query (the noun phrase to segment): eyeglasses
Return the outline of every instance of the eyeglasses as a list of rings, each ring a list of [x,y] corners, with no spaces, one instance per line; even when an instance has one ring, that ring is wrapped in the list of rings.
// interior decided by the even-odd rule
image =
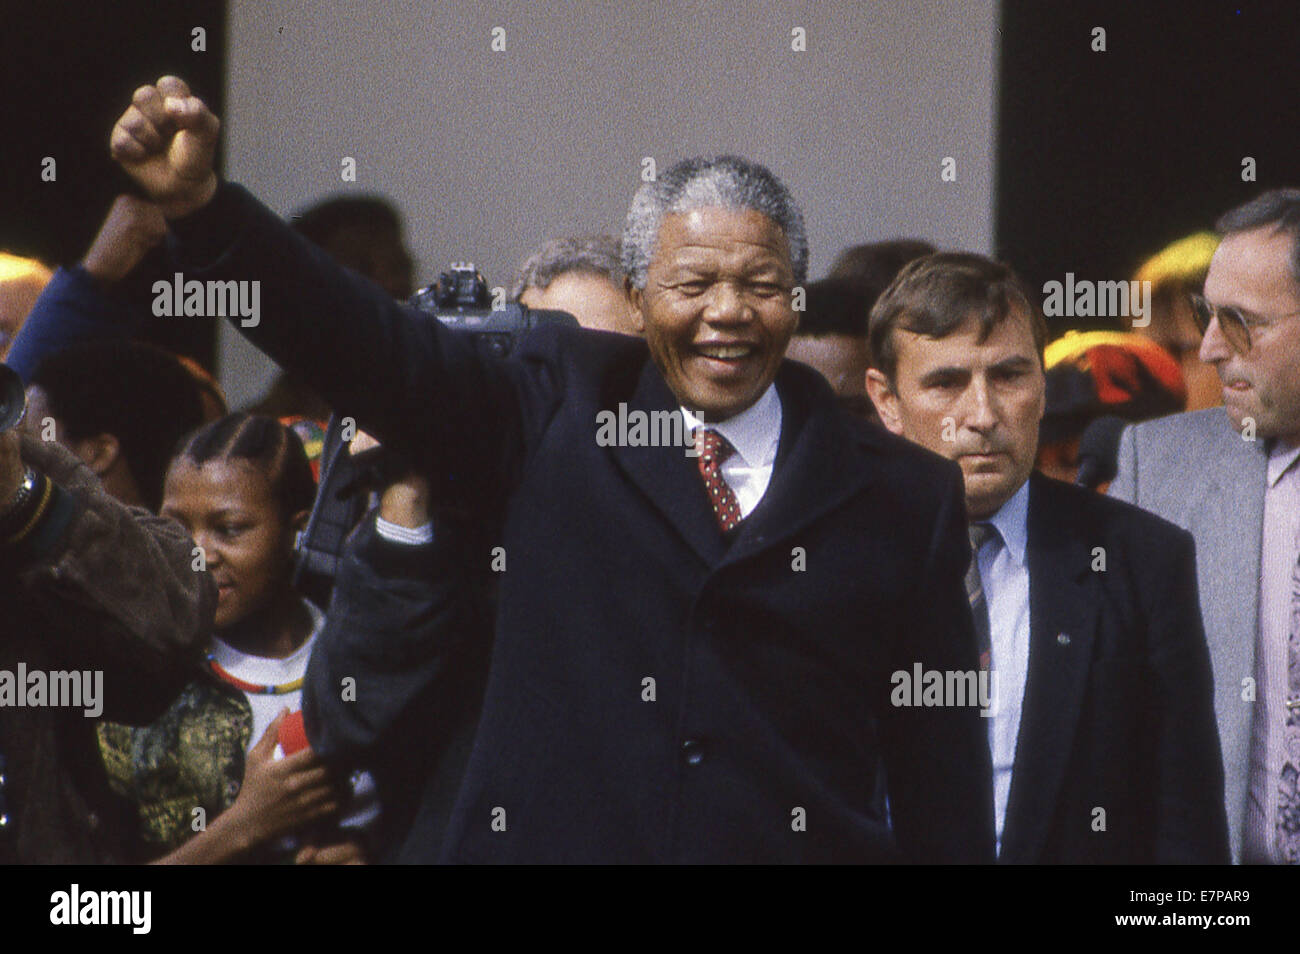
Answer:
[[[1210,324],[1216,316],[1219,320],[1220,328],[1231,347],[1240,354],[1247,354],[1252,348],[1251,328],[1262,329],[1267,327],[1272,321],[1300,315],[1299,311],[1280,316],[1275,319],[1263,320],[1254,316],[1248,317],[1235,307],[1214,305],[1198,294],[1192,293],[1189,297],[1195,323],[1202,336],[1206,333]]]

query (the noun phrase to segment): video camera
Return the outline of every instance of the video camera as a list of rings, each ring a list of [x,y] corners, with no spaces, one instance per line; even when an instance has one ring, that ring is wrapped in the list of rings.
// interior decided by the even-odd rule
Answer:
[[[354,455],[350,454],[340,417],[337,413],[330,420],[322,451],[319,487],[307,527],[298,537],[294,585],[324,606],[336,574],[346,539],[366,511],[371,490],[379,490],[414,467],[410,457],[384,446]],[[455,263],[434,283],[416,292],[407,303],[454,332],[470,335],[483,355],[503,359],[511,355],[526,332],[548,325],[578,326],[575,318],[566,312],[529,309],[514,302],[500,302],[495,309],[485,280],[472,264]]]

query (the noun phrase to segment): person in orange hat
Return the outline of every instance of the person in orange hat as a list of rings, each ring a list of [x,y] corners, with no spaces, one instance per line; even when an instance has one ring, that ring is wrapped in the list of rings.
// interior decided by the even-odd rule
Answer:
[[[1079,471],[1080,440],[1090,423],[1109,414],[1132,423],[1182,411],[1187,394],[1181,367],[1173,357],[1152,340],[1132,333],[1099,331],[1083,332],[1071,331],[1045,348],[1046,386],[1046,409],[1040,429],[1037,469],[1053,478],[1074,483]]]

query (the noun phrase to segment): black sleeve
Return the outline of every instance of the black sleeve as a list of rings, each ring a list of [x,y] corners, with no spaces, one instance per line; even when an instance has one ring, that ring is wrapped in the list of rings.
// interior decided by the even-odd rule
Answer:
[[[472,588],[454,543],[441,535],[433,544],[416,546],[389,541],[378,534],[373,513],[364,520],[345,549],[323,631],[314,646],[304,683],[303,706],[306,729],[314,750],[329,760],[350,764],[366,764],[369,753],[382,744],[415,704],[427,715],[429,698],[460,699],[463,693],[458,681],[477,677],[472,667],[462,666],[468,642],[482,643],[490,637],[478,592]]]
[[[293,231],[240,186],[222,182],[212,202],[194,214],[172,222],[170,257],[185,281],[258,281],[259,312],[255,318],[230,317],[231,323],[257,347],[319,392],[338,415],[348,418],[386,444],[423,462],[433,455],[454,457],[467,479],[510,483],[526,451],[556,410],[562,390],[557,363],[535,355],[502,360],[481,354],[467,335],[453,333],[417,309],[398,304],[378,286],[348,270]]]
[[[1150,748],[1156,759],[1154,858],[1156,863],[1230,864],[1231,859],[1224,799],[1224,771],[1215,713],[1212,667],[1202,622],[1197,585],[1195,546],[1190,533],[1169,526],[1169,539],[1140,563],[1144,578],[1139,583],[1139,592],[1146,598],[1149,662],[1155,677],[1148,700],[1148,724],[1152,733]]]
[[[60,268],[34,304],[6,358],[6,363],[21,375],[28,385],[45,358],[76,343],[129,338],[138,330],[140,309],[128,309],[80,265],[69,268]]]
[[[894,706],[887,697],[882,708],[882,740],[893,830],[904,861],[916,863],[993,863],[995,844],[991,759],[987,741],[987,722],[978,706]],[[925,671],[975,673],[979,670],[974,632],[964,582],[970,547],[967,535],[963,488],[960,472],[952,466],[929,546],[927,565],[919,575],[908,618],[901,623],[903,637],[895,648],[892,670],[911,673],[916,663]]]

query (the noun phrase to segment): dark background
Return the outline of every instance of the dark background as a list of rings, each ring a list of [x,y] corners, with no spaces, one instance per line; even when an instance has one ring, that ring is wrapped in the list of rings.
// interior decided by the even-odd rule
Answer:
[[[1072,271],[1080,279],[1110,280],[1129,277],[1140,262],[1175,238],[1211,226],[1218,214],[1269,186],[1300,183],[1300,98],[1300,2],[1154,2],[1102,0],[1078,4],[1011,1],[1002,7],[997,141],[996,254],[1016,266],[1034,288]],[[221,0],[191,0],[174,4],[129,0],[94,5],[58,0],[9,13],[0,40],[7,75],[0,201],[0,248],[64,265],[82,257],[114,195],[129,186],[107,157],[107,132],[140,79],[174,72],[185,76],[220,115],[224,115],[225,5]],[[212,367],[215,343],[212,323],[150,322],[151,337]],[[39,181],[42,157],[57,158],[57,183]],[[207,52],[191,51],[191,29],[199,25],[207,29]],[[1242,157],[1256,158],[1257,182],[1241,181]],[[1092,52],[1091,30],[1105,27],[1107,52]]]
[[[1116,280],[1130,278],[1142,261],[1176,238],[1211,227],[1221,213],[1271,187],[1300,184],[1300,41],[1300,1],[1253,2],[1096,0],[1085,4],[1013,2],[1003,4],[998,116],[996,223],[997,255],[1016,267],[1034,288],[1073,271],[1077,279]],[[1091,32],[1096,25],[1106,28],[1106,53],[1091,51]],[[1241,160],[1255,158],[1257,182],[1243,182]]]
[[[155,78],[170,73],[184,76],[197,93],[224,115],[225,3],[221,0],[77,2],[54,0],[50,2],[7,4],[0,31],[0,58],[6,78],[2,110],[4,135],[0,163],[0,249],[58,265],[73,264],[84,256],[115,195],[132,188],[108,157],[108,133],[144,77]],[[215,351],[215,326],[209,322],[148,322],[150,339],[212,367]],[[41,181],[42,159],[48,155],[57,161],[57,181]],[[191,29],[205,27],[207,52],[191,51]]]

